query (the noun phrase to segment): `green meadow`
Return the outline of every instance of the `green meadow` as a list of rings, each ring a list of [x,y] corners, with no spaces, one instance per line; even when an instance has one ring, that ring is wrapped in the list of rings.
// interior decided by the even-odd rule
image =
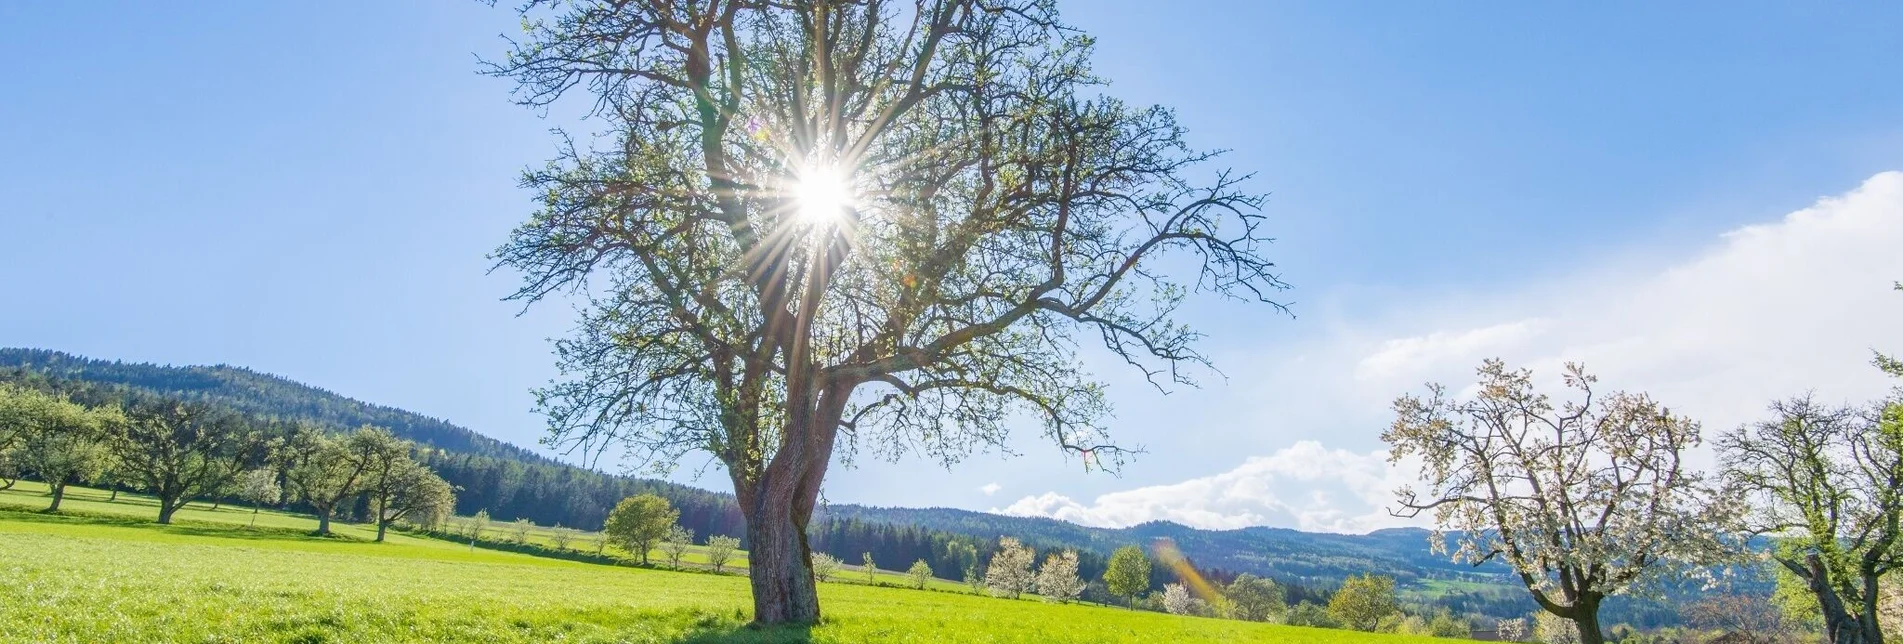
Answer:
[[[1167,615],[1104,607],[982,597],[950,589],[925,591],[857,583],[821,584],[826,619],[811,629],[757,631],[746,627],[750,605],[745,577],[585,563],[470,547],[464,543],[393,533],[388,543],[371,543],[371,529],[341,524],[335,537],[313,537],[310,517],[261,511],[253,528],[250,508],[191,505],[172,526],[156,526],[151,500],[128,493],[109,503],[105,491],[74,488],[61,514],[43,514],[43,489],[24,481],[0,495],[0,641],[11,642],[953,642],[1272,642],[1292,644],[1346,642],[1447,642],[1452,640],[1357,633]]]

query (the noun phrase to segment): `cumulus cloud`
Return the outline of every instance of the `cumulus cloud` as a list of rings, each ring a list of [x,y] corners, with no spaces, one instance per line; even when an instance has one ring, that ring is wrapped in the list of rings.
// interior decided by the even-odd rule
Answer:
[[[1361,532],[1403,523],[1380,510],[1390,502],[1392,490],[1406,482],[1399,468],[1389,468],[1385,452],[1361,454],[1339,449],[1329,449],[1315,441],[1303,441],[1268,456],[1251,457],[1237,467],[1226,472],[1167,485],[1150,486],[1102,495],[1086,505],[1056,493],[1025,497],[995,512],[1019,516],[1043,516],[1103,527],[1123,527],[1153,520],[1166,520],[1202,528],[1229,529],[1258,525],[1284,525],[1312,531]]]
[[[1522,284],[1433,319],[1374,328],[1347,326],[1305,353],[1313,357],[1264,370],[1252,381],[1277,402],[1258,422],[1311,425],[1310,437],[1354,427],[1352,436],[1326,443],[1364,445],[1385,422],[1388,400],[1432,380],[1462,392],[1482,358],[1499,357],[1555,381],[1562,362],[1581,362],[1601,378],[1601,388],[1644,391],[1705,424],[1707,436],[1759,417],[1768,401],[1810,391],[1829,401],[1863,401],[1883,395],[1897,384],[1869,366],[1873,348],[1903,353],[1903,295],[1889,289],[1903,274],[1903,171],[1873,176],[1857,188],[1772,221],[1739,227],[1690,252],[1571,267],[1572,275]],[[1359,532],[1400,523],[1386,514],[1395,488],[1410,481],[1414,469],[1387,467],[1383,453],[1333,449],[1311,439],[1250,459],[1230,471],[1174,483],[1109,493],[1084,503],[1055,492],[1018,499],[1001,513],[1059,518],[1096,526],[1125,526],[1161,518],[1208,529],[1271,525],[1313,530]],[[1421,302],[1408,302],[1406,310],[1426,310]],[[1708,450],[1693,458],[1710,463]]]
[[[993,495],[1001,489],[1001,487],[996,481],[982,486],[978,489],[987,496]]]

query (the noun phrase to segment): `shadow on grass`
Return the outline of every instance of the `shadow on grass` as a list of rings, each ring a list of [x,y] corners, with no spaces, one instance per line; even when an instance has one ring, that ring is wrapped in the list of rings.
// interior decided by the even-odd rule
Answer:
[[[812,641],[810,626],[788,626],[765,628],[742,626],[723,625],[698,629],[687,634],[677,641],[680,644],[804,644]]]
[[[19,522],[64,525],[88,525],[147,529],[169,534],[251,540],[299,540],[333,542],[358,542],[363,540],[340,535],[318,536],[304,529],[276,527],[252,527],[222,523],[202,522],[175,519],[172,525],[159,525],[152,519],[115,514],[108,514],[69,510],[62,510],[56,513],[0,508],[0,519]]]

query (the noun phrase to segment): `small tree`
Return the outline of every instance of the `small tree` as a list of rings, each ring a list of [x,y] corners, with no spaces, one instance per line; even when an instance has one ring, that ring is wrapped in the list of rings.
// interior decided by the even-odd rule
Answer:
[[[18,451],[20,463],[35,473],[48,485],[52,499],[47,511],[54,512],[58,510],[68,485],[75,482],[89,481],[102,473],[111,457],[108,447],[109,438],[122,423],[122,417],[115,411],[89,409],[76,403],[34,392],[45,399],[37,405],[39,413],[27,430]]]
[[[533,522],[526,518],[518,518],[511,523],[511,526],[514,542],[521,545],[526,545],[534,526]]]
[[[1135,598],[1149,589],[1152,564],[1140,547],[1132,545],[1120,548],[1113,553],[1107,565],[1103,579],[1112,594],[1128,598],[1128,605],[1133,611]]]
[[[1171,614],[1182,615],[1192,615],[1196,614],[1193,608],[1194,597],[1183,584],[1177,583],[1165,584],[1162,600],[1165,611]]]
[[[263,505],[275,503],[281,495],[281,488],[277,481],[277,473],[269,469],[254,469],[246,472],[239,478],[238,491],[241,498],[253,504],[253,515],[250,522],[251,527],[254,527],[258,512]]]
[[[550,536],[554,549],[558,551],[567,551],[576,533],[575,529],[563,526],[558,523],[551,529]]]
[[[915,589],[924,589],[934,573],[928,563],[922,559],[914,562],[907,571],[907,575],[911,586]]]
[[[490,519],[489,515],[485,509],[480,509],[466,524],[467,536],[471,538],[472,543],[480,539],[482,534],[487,528],[490,523]]]
[[[1527,622],[1525,618],[1500,619],[1496,626],[1496,635],[1502,641],[1520,641],[1526,638],[1528,633]]]
[[[1067,550],[1060,553],[1051,553],[1036,574],[1036,592],[1047,601],[1066,603],[1076,600],[1081,594],[1085,584],[1078,576],[1078,554],[1073,550]]]
[[[1383,620],[1398,614],[1399,610],[1395,595],[1395,583],[1392,577],[1372,575],[1372,573],[1348,577],[1334,594],[1327,607],[1329,615],[1349,629],[1374,632]]]
[[[976,562],[967,565],[964,571],[964,582],[974,594],[979,594],[983,592],[985,587],[984,575],[980,570]]]
[[[1582,635],[1576,622],[1549,612],[1541,612],[1536,614],[1534,624],[1534,638],[1543,644],[1582,644]]]
[[[1035,578],[1032,572],[1035,553],[1030,547],[1022,545],[1016,538],[1002,537],[999,542],[1000,548],[992,557],[985,573],[985,584],[994,595],[1015,599],[1035,587]]]
[[[1290,625],[1324,628],[1339,628],[1341,624],[1331,616],[1326,607],[1307,601],[1303,601],[1290,608],[1285,622]]]
[[[872,555],[869,551],[862,554],[862,571],[866,574],[868,585],[873,585],[876,581],[877,568]]]
[[[644,565],[649,564],[649,552],[654,544],[660,540],[679,517],[679,512],[664,499],[649,492],[624,498],[609,514],[603,530],[615,544],[638,556]]]
[[[1781,609],[1761,595],[1730,592],[1712,592],[1683,605],[1679,614],[1686,624],[1696,628],[1734,634],[1729,641],[1741,644],[1780,644],[1789,640],[1796,633]]]
[[[263,462],[265,442],[235,414],[206,404],[157,400],[141,400],[128,406],[123,433],[117,435],[113,451],[128,477],[157,498],[159,505],[158,523],[170,524],[176,510],[192,499],[215,490],[224,489],[250,466]]]
[[[1272,580],[1247,573],[1242,573],[1223,589],[1224,596],[1232,603],[1231,616],[1236,619],[1251,621],[1267,621],[1286,610],[1285,590]]]
[[[822,552],[812,552],[810,559],[810,567],[816,579],[823,582],[828,581],[842,569],[843,563],[837,558]]]
[[[695,538],[693,531],[677,524],[670,527],[661,539],[660,548],[669,567],[679,569],[685,555],[691,547]]]
[[[1735,544],[1725,541],[1735,516],[1743,510],[1735,498],[1713,492],[1701,475],[1686,468],[1682,457],[1700,442],[1700,426],[1642,394],[1594,395],[1595,379],[1576,364],[1567,364],[1563,381],[1580,399],[1558,405],[1534,389],[1530,370],[1509,370],[1501,360],[1489,359],[1479,367],[1478,392],[1469,400],[1452,400],[1441,385],[1431,384],[1428,397],[1402,396],[1393,403],[1397,419],[1381,437],[1392,446],[1390,462],[1419,457],[1426,494],[1409,487],[1400,490],[1403,517],[1433,510],[1437,529],[1459,531],[1452,558],[1466,564],[1498,559],[1511,566],[1542,609],[1577,622],[1586,644],[1604,642],[1597,615],[1603,600],[1733,556]],[[1448,541],[1438,531],[1429,541],[1438,553],[1448,551]]]
[[[605,548],[607,547],[609,540],[605,532],[598,531],[590,534],[590,541],[594,554],[599,557],[605,555]]]
[[[372,477],[368,491],[370,498],[370,509],[377,526],[376,542],[384,542],[388,526],[400,521],[427,527],[438,525],[454,510],[456,489],[426,466],[405,458],[397,462],[393,471],[379,472]]]
[[[707,550],[706,555],[710,564],[716,573],[722,572],[725,566],[739,546],[739,538],[722,535],[711,535],[707,538],[706,545]]]

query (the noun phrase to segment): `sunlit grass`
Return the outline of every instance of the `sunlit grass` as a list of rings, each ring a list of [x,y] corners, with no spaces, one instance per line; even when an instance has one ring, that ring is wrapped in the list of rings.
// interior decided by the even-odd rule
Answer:
[[[194,508],[181,513],[178,526],[157,526],[140,499],[121,495],[122,503],[105,503],[103,493],[78,489],[66,514],[37,513],[46,498],[24,483],[0,495],[0,641],[377,642],[421,641],[524,642],[1286,642],[1294,643],[1448,641],[1189,618],[1100,607],[993,599],[960,592],[937,592],[837,583],[820,585],[827,618],[812,630],[757,631],[744,628],[751,606],[745,577],[598,565],[471,548],[464,544],[399,535],[377,545],[363,526],[339,526],[339,538],[311,537],[315,522],[296,515],[262,512],[256,529],[244,526],[250,510]]]

